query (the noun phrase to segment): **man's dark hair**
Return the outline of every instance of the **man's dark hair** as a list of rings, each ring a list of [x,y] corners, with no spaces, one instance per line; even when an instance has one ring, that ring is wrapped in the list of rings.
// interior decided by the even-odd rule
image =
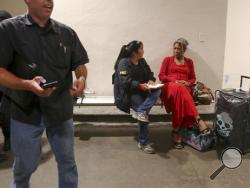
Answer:
[[[0,22],[4,20],[12,17],[10,13],[4,10],[0,10]]]

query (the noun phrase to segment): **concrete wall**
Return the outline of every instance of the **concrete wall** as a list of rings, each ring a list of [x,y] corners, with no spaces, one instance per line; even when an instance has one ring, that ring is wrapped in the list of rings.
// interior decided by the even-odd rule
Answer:
[[[113,65],[118,55],[121,46],[134,39],[140,40],[144,42],[145,52],[145,57],[149,64],[157,75],[164,56],[172,54],[172,44],[174,40],[180,37],[185,37],[191,43],[187,52],[187,56],[194,59],[198,79],[207,83],[213,89],[222,87],[222,80],[224,56],[226,20],[227,0],[126,0],[76,0],[72,1],[64,0],[55,0],[55,7],[53,17],[71,26],[75,29],[88,52],[91,62],[88,66],[89,74],[87,85],[95,90],[98,95],[112,95],[111,76],[113,72]]]
[[[225,54],[224,77],[223,86],[224,88],[239,87],[240,81],[240,75],[246,75],[250,76],[250,17],[250,13],[249,9],[250,5],[250,0],[242,0],[238,1],[232,0],[228,0],[227,27],[226,41]],[[245,80],[244,86],[249,88],[250,84],[249,81]]]
[[[26,12],[26,6],[23,0],[1,0],[0,3],[0,10],[6,10],[12,14],[13,16],[15,15],[24,14],[22,13]]]
[[[194,61],[198,80],[205,82],[210,87],[214,89],[221,88],[222,84],[226,26],[226,22],[227,0],[74,0],[70,1],[66,0],[55,0],[55,8],[52,17],[72,27],[78,34],[90,57],[90,63],[88,64],[89,74],[87,83],[87,87],[94,89],[98,95],[112,95],[111,76],[113,72],[113,66],[122,45],[130,41],[135,39],[143,41],[145,50],[145,57],[152,69],[157,75],[164,56],[172,54],[172,44],[174,40],[180,37],[185,37],[190,43],[186,56],[191,57]],[[1,0],[0,5],[1,9],[8,7],[12,9],[10,12],[14,14],[23,12],[25,10],[23,1],[17,0]]]

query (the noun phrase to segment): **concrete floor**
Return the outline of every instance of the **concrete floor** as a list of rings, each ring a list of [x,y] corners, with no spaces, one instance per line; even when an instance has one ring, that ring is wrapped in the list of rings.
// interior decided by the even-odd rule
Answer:
[[[244,155],[242,165],[238,168],[233,170],[225,169],[220,173],[214,181],[210,180],[209,177],[221,164],[216,151],[212,150],[205,152],[199,152],[187,146],[182,150],[174,150],[170,141],[170,125],[165,127],[165,123],[153,123],[150,129],[150,137],[152,142],[154,142],[157,153],[152,155],[144,153],[137,148],[136,140],[137,130],[136,125],[128,126],[113,124],[106,125],[91,123],[77,124],[75,136],[75,152],[79,175],[79,188],[235,188],[248,188],[250,185],[250,155]],[[31,179],[31,188],[57,188],[57,169],[53,154],[45,137],[43,139],[43,152],[40,165],[38,169],[33,175]],[[12,177],[12,167],[13,157],[6,161],[0,163],[0,188],[8,188]],[[1,144],[3,139],[1,134],[0,139]]]

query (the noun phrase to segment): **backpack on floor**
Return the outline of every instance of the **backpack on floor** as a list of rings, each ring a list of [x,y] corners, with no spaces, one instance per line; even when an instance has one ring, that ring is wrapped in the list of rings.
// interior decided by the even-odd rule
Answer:
[[[209,149],[214,146],[215,142],[214,132],[211,130],[212,131],[208,134],[204,135],[201,134],[199,129],[197,125],[195,125],[189,128],[183,129],[181,130],[182,140],[184,143],[190,146],[199,151],[204,151]]]

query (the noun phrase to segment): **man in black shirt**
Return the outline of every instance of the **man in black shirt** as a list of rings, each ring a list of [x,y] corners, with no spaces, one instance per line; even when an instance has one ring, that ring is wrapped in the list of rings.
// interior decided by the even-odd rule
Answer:
[[[4,143],[3,150],[5,151],[9,151],[10,149],[10,117],[9,119],[10,111],[10,102],[0,91],[0,102],[1,100],[0,109],[0,126],[1,126],[4,137]],[[10,13],[4,10],[0,10],[0,22],[4,20],[12,17]],[[0,161],[3,161],[7,159],[8,158],[6,154],[0,153]],[[1,60],[1,56],[0,58]]]
[[[2,127],[2,131],[4,136],[4,143],[3,150],[5,151],[9,151],[10,149],[10,101],[4,94],[3,96],[1,91],[0,94],[0,98],[1,102],[0,109],[0,123]],[[12,17],[10,13],[4,10],[0,10],[0,22],[6,19],[8,19]],[[0,58],[1,60],[1,56]]]
[[[74,157],[73,144],[73,102],[72,96],[81,96],[85,87],[85,81],[87,74],[87,69],[85,65],[89,60],[85,50],[74,31],[70,28],[50,18],[53,8],[53,0],[24,0],[28,8],[28,13],[2,22],[0,25],[0,85],[7,88],[3,91],[8,95],[12,102],[11,107],[11,148],[14,155],[15,155],[13,188],[28,188],[31,175],[36,169],[38,165],[41,151],[41,136],[45,129],[50,144],[58,164],[59,184],[60,188],[77,188],[77,170]],[[54,87],[43,89],[40,85],[40,83],[56,81],[59,83]],[[72,71],[74,71],[77,78],[72,85]]]

